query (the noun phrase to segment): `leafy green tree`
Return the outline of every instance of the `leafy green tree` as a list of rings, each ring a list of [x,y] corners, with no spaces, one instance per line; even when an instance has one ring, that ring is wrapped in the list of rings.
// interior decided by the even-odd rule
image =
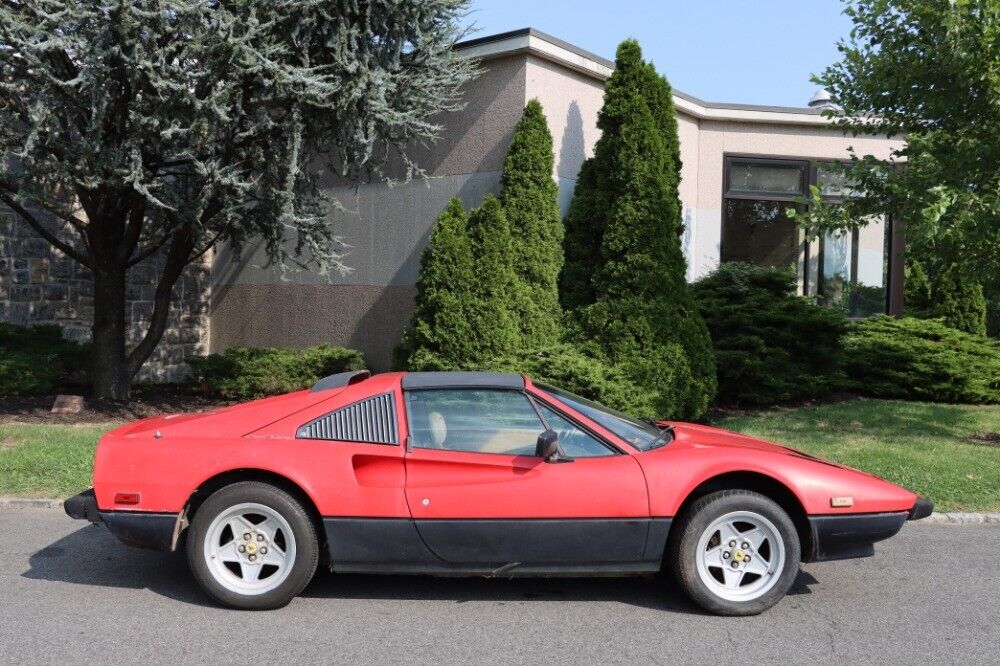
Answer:
[[[540,347],[555,344],[560,338],[562,312],[559,302],[557,281],[563,262],[563,225],[558,204],[558,189],[553,177],[554,161],[553,142],[541,104],[531,99],[516,127],[503,169],[500,200],[512,234],[512,259],[517,276],[517,312],[523,336],[523,344],[529,347]]]
[[[354,181],[367,172],[386,178],[383,166],[390,155],[403,164],[406,178],[420,171],[407,156],[410,147],[439,133],[434,114],[460,107],[460,86],[475,73],[475,65],[453,50],[466,0],[371,0],[355,4],[322,0],[274,1],[138,0],[6,0],[0,3],[0,201],[58,250],[90,270],[94,285],[94,395],[99,398],[124,399],[135,375],[163,336],[174,285],[186,266],[222,242],[239,251],[251,241],[261,241],[272,262],[312,263],[321,272],[343,269],[339,242],[324,219],[328,206],[318,184],[322,168]],[[150,323],[142,339],[129,350],[126,333],[126,273],[151,256],[163,259]]]
[[[853,0],[844,9],[854,24],[849,38],[838,45],[842,58],[814,79],[828,90],[843,112],[831,114],[839,127],[854,135],[905,137],[906,144],[885,161],[855,153],[847,174],[855,183],[858,196],[837,207],[816,205],[808,223],[817,228],[861,227],[871,215],[890,216],[905,223],[909,255],[919,258],[930,275],[941,275],[948,266],[959,265],[965,273],[978,275],[989,293],[1000,293],[1000,159],[1000,3],[996,0]]]
[[[695,417],[704,412],[716,391],[715,368],[708,331],[696,308],[685,278],[686,266],[680,245],[681,211],[677,189],[679,181],[678,139],[669,84],[643,59],[638,43],[628,39],[618,47],[615,71],[608,80],[598,125],[602,132],[586,178],[596,192],[577,189],[576,198],[584,198],[576,208],[572,232],[567,231],[567,257],[597,257],[591,266],[573,266],[570,274],[585,281],[589,273],[589,286],[564,283],[580,330],[576,334],[592,341],[611,362],[626,368],[638,384],[658,390],[657,416]],[[598,241],[598,250],[570,247],[570,243]],[[586,294],[593,294],[593,303],[586,304]]]
[[[431,370],[457,369],[468,359],[477,356],[475,342],[477,335],[472,326],[470,304],[474,298],[475,268],[472,247],[468,230],[468,219],[461,201],[453,198],[435,224],[428,244],[421,257],[421,267],[417,283],[417,297],[412,321],[395,353],[395,364],[398,369]]]

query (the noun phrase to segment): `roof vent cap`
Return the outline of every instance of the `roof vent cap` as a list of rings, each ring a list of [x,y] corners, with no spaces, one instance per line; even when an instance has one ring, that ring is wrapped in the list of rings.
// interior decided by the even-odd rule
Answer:
[[[837,109],[838,107],[833,103],[831,94],[826,89],[820,89],[813,94],[808,103],[808,107],[820,109]]]

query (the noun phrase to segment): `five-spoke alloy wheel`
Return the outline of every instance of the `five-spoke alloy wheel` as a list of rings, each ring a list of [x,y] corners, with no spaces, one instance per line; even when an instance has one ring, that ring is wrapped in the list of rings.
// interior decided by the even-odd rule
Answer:
[[[209,497],[195,514],[187,540],[188,559],[196,579],[211,596],[225,605],[245,609],[269,609],[285,605],[301,591],[313,576],[318,562],[318,541],[314,524],[299,502],[280,488],[257,482],[241,482],[223,488]]]
[[[680,518],[670,545],[670,560],[675,576],[692,599],[708,611],[726,615],[750,615],[759,613],[777,603],[790,588],[798,571],[800,558],[800,543],[794,524],[784,510],[775,502],[760,494],[743,490],[728,490],[709,494],[695,501]]]

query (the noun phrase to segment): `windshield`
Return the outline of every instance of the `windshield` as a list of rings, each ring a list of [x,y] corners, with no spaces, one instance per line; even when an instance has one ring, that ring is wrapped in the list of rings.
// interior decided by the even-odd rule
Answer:
[[[552,397],[591,419],[638,449],[644,451],[669,443],[672,439],[672,430],[668,428],[661,428],[595,402],[561,389],[536,382],[535,386]]]

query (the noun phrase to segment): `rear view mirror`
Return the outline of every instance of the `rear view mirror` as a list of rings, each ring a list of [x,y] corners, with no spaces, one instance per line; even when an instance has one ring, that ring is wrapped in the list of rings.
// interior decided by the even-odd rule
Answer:
[[[536,445],[536,456],[543,458],[547,462],[571,462],[572,458],[566,457],[560,445],[557,432],[550,429],[541,433],[538,438]]]

